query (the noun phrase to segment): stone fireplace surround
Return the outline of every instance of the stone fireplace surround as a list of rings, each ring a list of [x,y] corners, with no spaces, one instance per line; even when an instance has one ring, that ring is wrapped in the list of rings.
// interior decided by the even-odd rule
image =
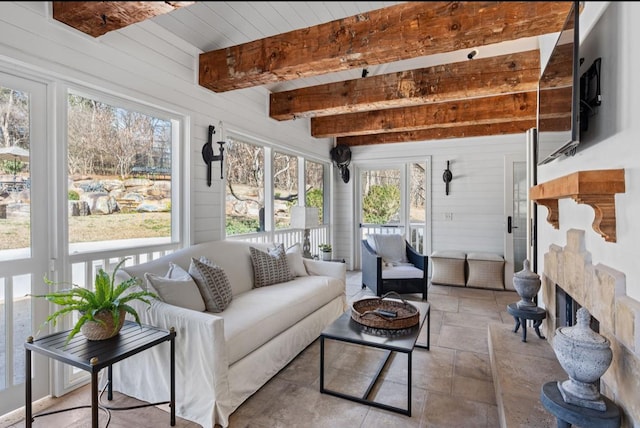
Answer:
[[[626,295],[625,274],[601,264],[592,265],[591,255],[585,248],[584,230],[570,229],[567,233],[567,243],[564,248],[552,243],[544,257],[544,271],[541,275],[542,284],[541,288],[543,303],[548,315],[542,327],[548,340],[552,344],[557,326],[556,301],[556,285],[561,288],[583,307],[587,309],[600,323],[600,334],[609,339],[613,355],[612,363],[601,379],[601,393],[614,401],[621,407],[623,415],[622,427],[640,427],[640,302]]]

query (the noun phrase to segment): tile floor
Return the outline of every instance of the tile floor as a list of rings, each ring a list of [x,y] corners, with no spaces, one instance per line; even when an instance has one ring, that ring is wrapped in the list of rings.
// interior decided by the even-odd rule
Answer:
[[[455,427],[494,428],[499,426],[487,341],[487,324],[495,322],[513,325],[513,319],[506,311],[506,305],[518,300],[516,292],[473,289],[431,285],[428,290],[431,307],[431,350],[415,349],[413,357],[412,417],[406,416],[324,394],[319,393],[319,341],[314,342],[283,370],[234,412],[230,420],[231,428],[318,427]],[[326,353],[327,368],[325,382],[333,389],[354,392],[368,383],[373,368],[380,357],[380,351],[327,340]],[[382,381],[374,390],[375,400],[400,407],[406,406],[406,379],[407,361],[404,355],[396,355]],[[133,411],[113,412],[108,427],[115,428],[169,426],[168,414],[162,410],[152,407]],[[35,419],[34,427],[60,428],[89,426],[90,409],[81,409]],[[61,408],[87,403],[88,387],[83,387],[60,399],[47,399],[37,407]],[[347,273],[347,297],[350,302],[372,294],[368,289],[362,291],[359,271]],[[24,418],[15,414],[11,417],[0,417],[0,427],[25,427]],[[136,400],[115,393],[114,405],[135,405]],[[199,425],[178,418],[176,427],[195,428]],[[106,417],[101,413],[101,427],[106,425]],[[409,295],[407,299],[420,299],[420,295]]]

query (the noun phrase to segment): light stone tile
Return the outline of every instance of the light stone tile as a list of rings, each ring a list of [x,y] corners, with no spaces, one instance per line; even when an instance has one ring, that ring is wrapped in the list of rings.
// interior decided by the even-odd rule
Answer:
[[[443,316],[443,312],[439,310],[434,310],[432,305],[430,309],[430,327],[431,337],[435,334],[439,334],[442,324]],[[426,338],[425,334],[427,329],[426,326],[426,319],[425,323],[422,329],[421,334],[419,337],[421,343],[427,343],[421,339]]]
[[[503,403],[508,412],[505,418],[506,427],[548,428],[557,426],[556,419],[545,409],[540,400],[540,391],[533,395],[509,394],[503,396]]]
[[[473,401],[476,401],[496,405],[496,399],[493,381],[488,381],[458,376],[453,377],[453,386],[452,395],[459,397],[463,397]]]
[[[502,306],[499,307],[494,299],[475,299],[471,297],[460,297],[460,310],[469,313],[477,313],[490,315],[502,309]]]
[[[432,391],[436,391],[446,393],[450,393],[452,388],[452,383],[455,351],[438,347],[434,347],[428,351],[413,351],[413,375],[412,379],[414,387],[417,387]]]
[[[475,300],[473,301],[484,300],[495,301],[495,295],[493,290],[487,289],[467,287],[458,287],[452,286],[451,296],[452,295],[462,298],[469,299]]]
[[[488,311],[481,314],[471,313],[444,313],[443,324],[452,326],[476,328],[486,328],[490,322],[501,322],[500,314],[496,311]]]
[[[447,312],[458,312],[459,308],[459,299],[456,297],[448,295],[430,295],[428,299],[432,306],[432,310],[437,310]]]
[[[421,426],[429,428],[458,428],[462,427],[489,428],[489,410],[492,405],[470,400],[457,396],[447,395],[434,392],[428,392],[425,406],[421,420]]]
[[[441,329],[438,345],[447,348],[488,354],[487,335],[486,328],[466,328],[454,326],[443,325]]]
[[[463,351],[456,351],[454,363],[454,376],[470,378],[487,381],[492,381],[491,365],[489,356],[485,354]]]
[[[279,396],[275,397],[264,411],[252,419],[250,426],[279,427],[288,427],[303,426],[308,427],[359,426],[371,407],[325,394],[320,394],[318,390],[293,384],[289,384],[287,389]]]
[[[453,287],[443,285],[433,284],[429,283],[429,287],[428,289],[430,296],[433,292],[433,294],[438,295],[450,295]]]

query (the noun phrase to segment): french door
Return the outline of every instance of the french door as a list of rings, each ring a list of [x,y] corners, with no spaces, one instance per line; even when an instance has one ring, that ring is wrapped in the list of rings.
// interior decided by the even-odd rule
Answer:
[[[50,248],[49,233],[55,213],[50,211],[52,191],[49,178],[48,160],[54,151],[47,143],[50,139],[47,130],[47,85],[0,70],[0,194],[0,415],[24,405],[25,371],[25,358],[24,343],[28,336],[35,336],[42,326],[48,311],[48,303],[43,299],[31,298],[29,294],[39,294],[45,291],[43,277],[49,273]],[[49,370],[46,358],[34,358],[32,368],[34,400],[49,394]]]
[[[430,244],[427,217],[427,208],[430,198],[427,176],[428,161],[422,162],[410,162],[384,168],[374,167],[358,167],[358,180],[356,184],[358,189],[358,205],[357,210],[360,229],[355,247],[357,264],[359,267],[360,247],[359,240],[364,239],[369,233],[396,233],[404,235],[407,240],[419,253],[428,254],[430,250]]]

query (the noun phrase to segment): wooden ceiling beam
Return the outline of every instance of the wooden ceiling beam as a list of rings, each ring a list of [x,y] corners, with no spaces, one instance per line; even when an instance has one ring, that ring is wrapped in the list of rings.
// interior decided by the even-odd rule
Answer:
[[[434,54],[481,47],[485,45],[556,32],[562,28],[572,2],[409,2],[242,44],[199,54],[199,85],[216,92],[221,92],[318,75]]]
[[[538,49],[530,51],[436,66],[309,87],[270,94],[270,117],[277,120],[288,120],[296,118],[359,112],[380,109],[402,107],[467,98],[479,97],[536,90],[540,74],[540,57]]]
[[[536,127],[536,119],[526,119],[506,122],[477,125],[465,125],[445,128],[439,127],[434,128],[403,132],[396,132],[368,135],[364,135],[341,137],[336,138],[336,144],[344,144],[348,146],[356,146],[380,144],[406,142],[441,140],[457,138],[476,137],[513,134],[521,134],[531,128]]]
[[[196,1],[97,1],[52,1],[53,11],[53,18],[93,37],[98,37],[107,33],[153,17],[167,13],[179,8],[193,4]]]
[[[442,127],[443,128],[471,125],[479,125],[504,122],[536,119],[537,109],[537,96],[536,91],[529,92],[470,99],[408,107],[311,118],[311,136],[320,138],[375,134],[389,132],[403,132]]]

